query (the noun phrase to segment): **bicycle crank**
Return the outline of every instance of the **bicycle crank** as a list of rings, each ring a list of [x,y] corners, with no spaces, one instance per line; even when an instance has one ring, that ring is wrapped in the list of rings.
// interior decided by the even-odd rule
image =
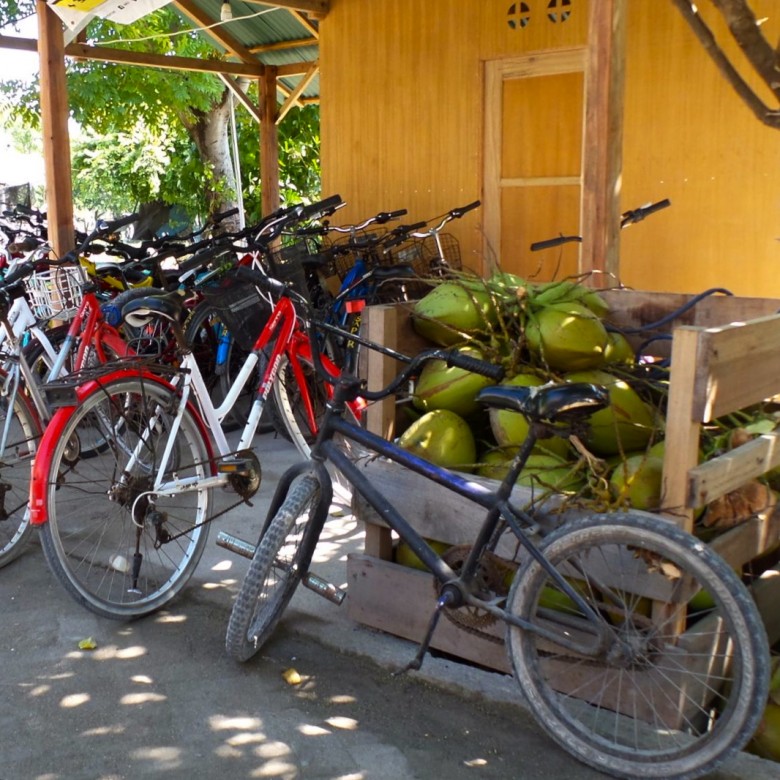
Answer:
[[[301,584],[308,589],[337,605],[341,605],[347,595],[346,591],[311,572],[306,572],[301,579]],[[221,547],[248,559],[252,559],[256,548],[254,544],[222,531],[217,534],[216,544]]]

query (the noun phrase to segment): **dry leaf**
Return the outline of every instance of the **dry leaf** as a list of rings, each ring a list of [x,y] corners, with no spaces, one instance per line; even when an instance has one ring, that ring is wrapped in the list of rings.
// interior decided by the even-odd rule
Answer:
[[[299,685],[302,681],[302,677],[296,669],[292,668],[288,668],[283,671],[282,675],[285,681],[290,685]]]
[[[97,644],[93,637],[89,637],[78,642],[78,646],[80,650],[85,650],[89,651],[97,649]]]

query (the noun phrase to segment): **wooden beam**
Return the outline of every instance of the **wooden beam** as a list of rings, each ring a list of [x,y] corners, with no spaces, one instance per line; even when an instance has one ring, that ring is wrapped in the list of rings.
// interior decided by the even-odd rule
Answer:
[[[298,22],[315,38],[319,40],[319,28],[311,23],[312,22],[299,12],[295,11],[291,11],[291,15],[295,17]],[[316,18],[321,19],[325,16],[315,17]]]
[[[301,39],[280,41],[275,43],[252,46],[248,50],[253,54],[257,54],[276,51],[283,51],[293,48],[297,48],[313,46],[317,46],[319,41],[315,38],[303,38]]]
[[[264,75],[259,79],[260,108],[261,114],[260,169],[262,193],[261,200],[262,214],[267,215],[272,213],[279,207],[280,199],[279,176],[279,157],[278,130],[276,122],[277,110],[277,77],[276,68],[267,65]]]
[[[318,61],[314,61],[308,71],[300,80],[293,90],[289,94],[283,105],[279,110],[276,120],[276,124],[280,123],[284,117],[294,105],[298,104],[298,99],[318,72],[319,68]]]
[[[311,17],[317,19],[324,19],[327,15],[330,9],[330,4],[329,0],[274,0],[274,2],[267,2],[267,0],[243,0],[249,4],[256,4],[269,5],[289,10],[293,12],[302,12]]]
[[[258,123],[262,125],[262,114],[260,110],[252,101],[246,93],[236,81],[236,80],[225,74],[219,74],[219,78],[228,89],[230,89],[236,98],[247,110]]]
[[[62,24],[59,18],[44,0],[36,0],[39,33],[38,44],[40,64],[40,92],[43,150],[46,184],[48,239],[56,256],[62,256],[74,248],[73,200],[68,123],[69,110],[64,59],[64,40]]]
[[[204,12],[191,0],[173,0],[173,5],[199,27],[204,28],[204,32],[238,59],[250,64],[258,62],[251,52],[225,29],[227,25],[212,27],[217,21]]]
[[[36,52],[38,48],[36,39],[0,35],[0,48],[13,50]]]
[[[230,74],[230,75],[256,78],[263,74],[264,65],[256,60],[252,64],[203,59],[161,55],[74,43],[65,47],[65,55],[75,59],[96,60],[146,67],[165,69]]]
[[[626,0],[602,0],[589,4],[589,23],[587,57],[583,162],[583,189],[581,222],[583,238],[581,269],[582,273],[601,272],[608,274],[607,278],[595,278],[592,283],[597,286],[611,286],[619,276],[620,191],[623,129],[622,100],[624,89],[626,22]]]

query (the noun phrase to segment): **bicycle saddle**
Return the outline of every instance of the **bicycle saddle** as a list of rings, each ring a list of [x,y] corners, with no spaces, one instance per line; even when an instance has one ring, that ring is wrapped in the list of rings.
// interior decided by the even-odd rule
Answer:
[[[169,293],[145,296],[129,302],[122,307],[122,319],[133,328],[141,328],[155,319],[162,318],[175,323],[180,322],[184,298],[177,290]]]
[[[482,389],[476,396],[478,401],[494,408],[518,412],[522,414],[531,421],[570,421],[587,416],[609,405],[609,393],[604,387],[587,383],[573,383],[569,384],[548,384],[536,387],[512,386],[493,386]]]

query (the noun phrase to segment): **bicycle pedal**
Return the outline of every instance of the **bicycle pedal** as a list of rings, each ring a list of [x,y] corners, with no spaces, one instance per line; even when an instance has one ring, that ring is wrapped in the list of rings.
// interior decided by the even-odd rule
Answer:
[[[217,464],[217,472],[223,474],[234,474],[244,476],[246,476],[253,472],[250,464],[247,460],[240,458],[230,458],[228,459],[224,459]]]

